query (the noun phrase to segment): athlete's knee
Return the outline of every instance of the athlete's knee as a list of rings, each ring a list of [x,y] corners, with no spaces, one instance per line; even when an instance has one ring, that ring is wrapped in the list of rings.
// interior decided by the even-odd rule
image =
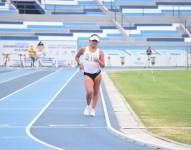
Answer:
[[[100,91],[94,91],[93,95],[96,96],[98,96],[99,92]]]
[[[94,92],[92,91],[88,91],[87,93],[88,97],[92,97],[94,94]]]

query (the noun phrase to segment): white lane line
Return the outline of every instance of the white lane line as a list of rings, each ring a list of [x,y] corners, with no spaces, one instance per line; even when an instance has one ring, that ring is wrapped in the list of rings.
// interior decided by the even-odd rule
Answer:
[[[0,70],[0,74],[5,75],[3,74],[14,72],[15,72],[19,69],[12,69],[8,70],[7,69],[3,70]]]
[[[35,128],[107,128],[104,126],[97,126],[94,124],[86,125],[88,124],[46,124],[48,125],[32,126],[33,130]],[[27,126],[18,125],[4,124],[0,124],[0,129],[13,128],[26,128]],[[191,127],[187,126],[188,127],[149,127],[147,128],[158,129],[170,129],[168,128],[173,129],[191,129]],[[148,129],[145,127],[125,127],[122,129]]]
[[[10,126],[7,124],[0,124],[0,128],[6,128]]]
[[[9,111],[17,111],[30,110],[38,110],[42,107],[36,108],[38,107],[33,108],[29,108],[25,107],[27,108],[1,108],[1,112],[2,111],[4,110],[5,112],[5,110],[7,111],[11,110]],[[57,108],[51,108],[48,110],[55,111],[60,111],[63,110],[61,111],[75,110],[82,110],[79,108],[63,108],[59,107]]]
[[[60,127],[58,128],[62,127],[60,128],[65,127],[87,127],[87,125],[85,124],[51,124],[47,126],[52,127],[57,127],[55,128]]]
[[[29,137],[38,142],[51,148],[58,150],[65,150],[63,149],[58,147],[51,144],[45,142],[32,135],[32,132],[31,134],[30,130],[32,127],[32,126],[44,112],[55,99],[60,93],[67,85],[74,77],[79,71],[79,69],[77,69],[77,70],[66,82],[60,89],[52,98],[47,104],[39,113],[31,122],[27,127],[26,129],[26,133],[27,133]]]
[[[105,118],[106,122],[106,126],[109,132],[115,135],[124,139],[126,139],[131,142],[133,143],[137,142],[136,143],[140,145],[146,146],[157,149],[159,148],[162,148],[162,146],[160,147],[158,145],[154,145],[153,143],[153,145],[145,143],[146,142],[136,140],[129,137],[125,134],[115,129],[111,126],[111,124],[109,116],[106,105],[105,100],[103,94],[102,86],[100,86],[100,91],[101,97],[103,108]]]
[[[31,86],[35,84],[48,77],[54,73],[59,71],[62,69],[58,69],[58,70],[51,73],[47,75],[46,75],[43,77],[29,84],[28,84],[22,88],[13,92],[10,94],[0,99],[0,102],[13,95]]]
[[[29,70],[31,71],[26,73],[20,74],[18,75],[13,77],[13,78],[5,80],[1,82],[0,83],[1,84],[5,83],[6,82],[14,80],[18,78],[23,77],[30,74],[41,71],[42,70],[44,70],[42,69],[40,70]],[[15,72],[16,72],[16,71],[15,70]]]
[[[97,126],[93,125],[81,124],[51,124],[47,126],[50,128],[85,128],[89,129],[90,128],[94,129],[98,129],[107,128],[104,126]]]
[[[32,125],[32,129],[49,129],[53,128],[60,129],[75,128],[75,129],[79,128],[83,128],[87,129],[85,128],[90,129],[88,128],[95,129],[104,129],[107,127],[103,126],[88,125],[82,124],[51,124],[49,125],[33,126]],[[21,128],[26,129],[27,126],[17,125],[13,125],[5,124],[3,125],[4,124],[0,125],[0,129],[14,129]]]

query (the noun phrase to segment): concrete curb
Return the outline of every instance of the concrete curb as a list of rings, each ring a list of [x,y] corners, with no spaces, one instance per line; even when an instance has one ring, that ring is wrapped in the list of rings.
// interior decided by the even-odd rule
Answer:
[[[159,147],[154,145],[150,144],[149,145],[144,143],[144,142],[137,140],[135,140],[131,138],[127,135],[122,132],[115,129],[111,126],[111,124],[108,113],[106,105],[103,94],[102,90],[102,86],[100,89],[101,97],[103,108],[105,118],[106,122],[107,130],[111,133],[121,138],[127,139],[129,141],[133,143],[136,143],[140,145],[146,146],[157,149],[161,149]]]

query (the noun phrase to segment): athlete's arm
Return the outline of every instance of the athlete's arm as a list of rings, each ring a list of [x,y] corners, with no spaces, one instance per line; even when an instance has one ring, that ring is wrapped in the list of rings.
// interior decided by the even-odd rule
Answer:
[[[80,70],[84,69],[83,68],[83,64],[80,63],[80,56],[84,54],[85,48],[81,48],[76,55],[75,58],[76,61],[80,67]]]
[[[83,55],[85,49],[84,48],[80,48],[80,49],[77,54],[76,53],[75,59],[78,64],[80,64],[80,56]]]
[[[100,50],[100,55],[98,61],[99,64],[101,68],[104,68],[105,67],[105,63],[104,54],[102,50]]]

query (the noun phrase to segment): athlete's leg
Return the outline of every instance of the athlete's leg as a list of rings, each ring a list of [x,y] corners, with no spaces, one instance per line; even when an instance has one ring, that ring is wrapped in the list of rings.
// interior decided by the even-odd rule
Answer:
[[[148,60],[149,67],[151,67],[151,55],[149,55]]]
[[[8,64],[10,60],[9,55],[10,54],[6,54],[5,57],[5,67],[8,67]]]
[[[89,76],[85,75],[84,76],[85,85],[86,91],[86,95],[87,105],[90,105],[90,103],[93,97],[93,92],[94,82],[93,81]]]
[[[99,92],[101,80],[102,79],[101,72],[94,80],[93,95],[92,103],[92,107],[94,110],[96,106],[98,101]]]
[[[3,54],[3,66],[6,67],[6,56],[7,55]]]
[[[40,58],[39,61],[39,66],[42,67],[42,58]]]
[[[35,59],[35,57],[31,57],[31,67],[34,67]]]

